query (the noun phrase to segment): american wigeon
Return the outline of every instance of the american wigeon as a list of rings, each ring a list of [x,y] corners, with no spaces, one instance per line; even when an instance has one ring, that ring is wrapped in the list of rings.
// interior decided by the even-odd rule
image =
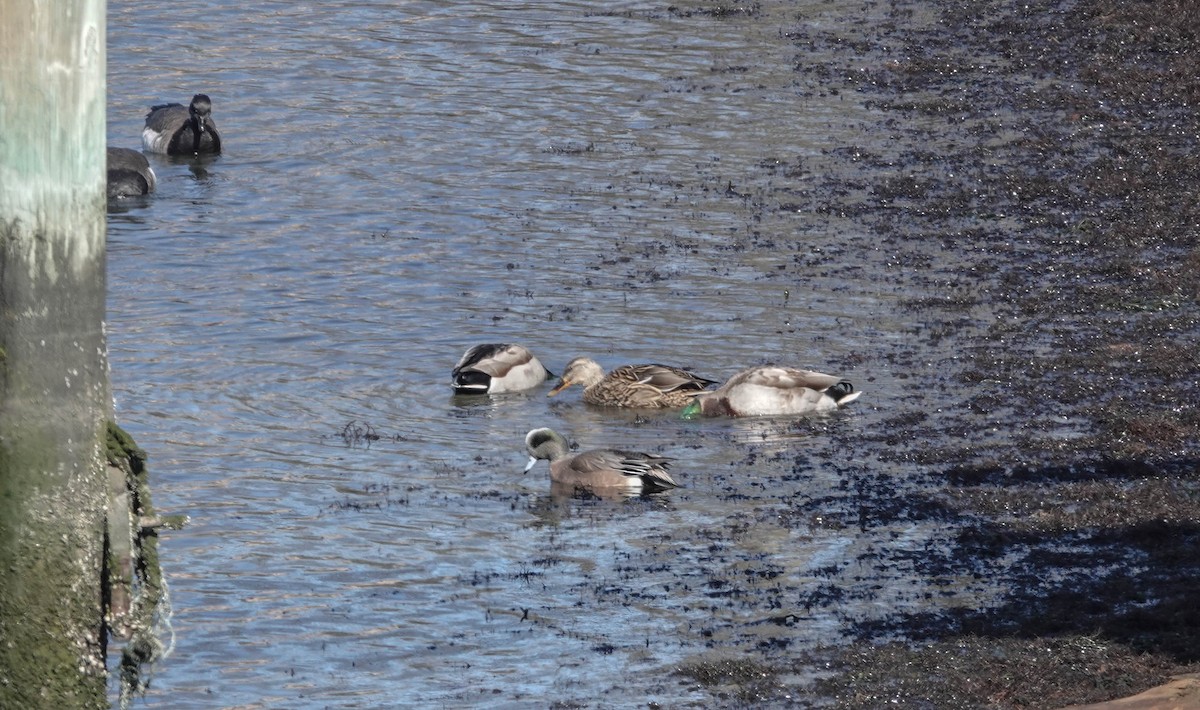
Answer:
[[[527,473],[540,460],[548,460],[551,480],[555,483],[586,489],[621,489],[632,494],[657,492],[679,486],[666,471],[673,459],[653,454],[609,449],[593,449],[570,455],[566,438],[548,428],[538,428],[527,433],[525,440],[530,459],[525,469]]]

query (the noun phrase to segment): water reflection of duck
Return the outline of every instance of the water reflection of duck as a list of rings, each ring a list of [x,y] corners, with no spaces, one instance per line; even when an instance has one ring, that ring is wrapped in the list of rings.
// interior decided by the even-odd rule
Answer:
[[[606,374],[598,363],[588,357],[577,357],[568,363],[557,385],[548,394],[552,396],[574,384],[583,386],[583,399],[586,403],[603,406],[641,408],[681,408],[687,406],[697,394],[717,382],[696,375],[680,368],[656,364],[624,365]]]
[[[219,154],[221,150],[221,140],[216,124],[211,115],[211,99],[205,94],[196,94],[188,107],[176,103],[153,106],[147,115],[142,136],[144,149],[153,153],[177,155]]]
[[[480,344],[467,350],[452,371],[452,386],[457,394],[479,394],[513,392],[530,389],[541,384],[553,376],[527,348],[516,344]]]
[[[141,152],[126,148],[115,148],[109,147],[106,154],[107,196],[113,198],[144,195],[154,191],[156,187],[156,177],[147,159]]]
[[[668,490],[678,485],[666,471],[673,459],[653,454],[609,449],[592,449],[571,456],[566,438],[548,428],[538,428],[527,433],[525,440],[530,459],[525,469],[526,473],[540,460],[549,460],[551,482],[560,489],[565,486],[590,490],[598,493],[606,491],[626,491],[632,495]]]
[[[794,415],[831,410],[847,405],[861,395],[849,381],[836,376],[805,370],[772,366],[760,366],[745,370],[734,375],[715,391],[699,393],[680,415],[687,420],[701,416],[751,416]]]

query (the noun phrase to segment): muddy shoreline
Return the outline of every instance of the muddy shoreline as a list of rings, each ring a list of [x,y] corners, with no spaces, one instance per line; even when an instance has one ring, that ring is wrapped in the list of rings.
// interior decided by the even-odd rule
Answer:
[[[889,426],[864,440],[836,441],[866,459],[907,461],[927,473],[919,482],[863,473],[843,499],[808,500],[793,512],[799,521],[861,527],[889,520],[936,521],[954,529],[952,545],[908,561],[929,579],[994,575],[997,559],[1021,559],[1004,567],[1009,594],[1000,606],[858,624],[853,643],[792,655],[785,650],[789,615],[766,620],[780,629],[758,658],[691,664],[678,672],[726,702],[838,707],[1051,708],[1128,696],[1200,668],[1200,436],[1200,202],[1196,198],[1200,160],[1200,82],[1193,71],[1200,46],[1200,10],[1185,2],[1084,1],[1029,4],[894,1],[882,21],[811,25],[798,17],[785,37],[796,49],[797,92],[852,92],[878,111],[878,130],[890,134],[897,151],[885,157],[845,145],[834,173],[813,174],[785,157],[764,165],[763,181],[732,195],[764,211],[811,210],[857,226],[830,270],[882,249],[894,254],[896,280],[929,294],[907,304],[927,325],[887,357],[912,367],[915,388],[968,389],[974,393],[958,411],[925,411],[915,402],[898,405]],[[737,5],[695,13],[705,19],[754,16],[756,5]],[[952,272],[938,268],[937,249],[953,250],[975,264]],[[869,369],[869,361],[830,363],[834,371]],[[942,354],[935,377],[926,377],[931,349]],[[833,592],[809,605],[837,605]],[[832,63],[810,63],[810,55],[838,57]]]

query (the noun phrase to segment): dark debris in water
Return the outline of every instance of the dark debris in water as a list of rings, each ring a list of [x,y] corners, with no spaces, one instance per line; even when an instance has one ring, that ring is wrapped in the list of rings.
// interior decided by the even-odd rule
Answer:
[[[406,440],[399,433],[387,434],[380,433],[371,423],[351,420],[340,429],[338,436],[347,448],[361,447],[368,448],[375,442],[384,441],[396,442]]]
[[[411,489],[400,489],[389,483],[375,484],[369,483],[357,489],[343,491],[344,496],[329,504],[328,509],[335,512],[355,512],[374,511],[406,506],[410,505],[410,495]]]
[[[696,660],[683,665],[676,670],[679,675],[692,680],[713,692],[721,699],[741,703],[752,703],[779,697],[787,689],[777,681],[781,670],[775,666],[748,658],[716,657]]]
[[[726,18],[742,16],[754,17],[761,13],[761,7],[759,3],[745,3],[731,2],[729,3],[688,7],[673,5],[668,6],[667,10],[672,15],[685,18],[702,16],[716,18]]]

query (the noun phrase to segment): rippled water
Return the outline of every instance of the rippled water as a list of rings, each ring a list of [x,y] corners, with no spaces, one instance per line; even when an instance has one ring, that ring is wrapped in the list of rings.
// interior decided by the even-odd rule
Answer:
[[[881,426],[890,400],[918,397],[884,358],[862,358],[920,330],[891,307],[905,293],[872,275],[890,263],[846,263],[838,258],[850,225],[833,216],[781,210],[756,218],[752,202],[776,165],[819,172],[837,149],[887,140],[865,130],[869,112],[851,96],[823,94],[797,83],[797,50],[780,36],[793,24],[826,22],[829,2],[763,3],[757,16],[713,17],[635,1],[603,14],[594,3],[200,3],[109,5],[109,144],[136,147],[148,105],[210,94],[227,153],[200,163],[153,158],[160,189],[151,199],[125,202],[109,216],[109,335],[118,418],[150,454],[158,507],[192,519],[162,545],[174,609],[175,653],[156,668],[146,707],[264,707],[679,702],[713,700],[670,670],[686,659],[754,644],[755,620],[800,609],[807,593],[831,584],[819,571],[840,567],[844,588],[877,583],[855,563],[879,544],[920,549],[931,531],[901,526],[868,532],[780,522],[788,503],[846,487],[846,455],[819,435]],[[853,407],[797,431],[785,422],[684,422],[586,409],[573,391],[549,400],[543,391],[479,401],[451,397],[448,371],[468,345],[509,341],[525,343],[556,372],[574,355],[589,354],[608,366],[649,360],[684,364],[714,379],[768,360],[848,375],[866,393]],[[544,465],[523,477],[525,431],[548,424],[584,445],[621,445],[675,456],[682,488],[658,499],[623,503],[552,499]],[[900,570],[867,604],[812,614],[791,633],[802,645],[835,639],[845,620],[926,602],[922,590]],[[347,426],[372,427],[382,439],[349,447],[338,434]],[[753,599],[721,591],[741,584],[758,590]],[[929,359],[953,357],[932,344]]]

